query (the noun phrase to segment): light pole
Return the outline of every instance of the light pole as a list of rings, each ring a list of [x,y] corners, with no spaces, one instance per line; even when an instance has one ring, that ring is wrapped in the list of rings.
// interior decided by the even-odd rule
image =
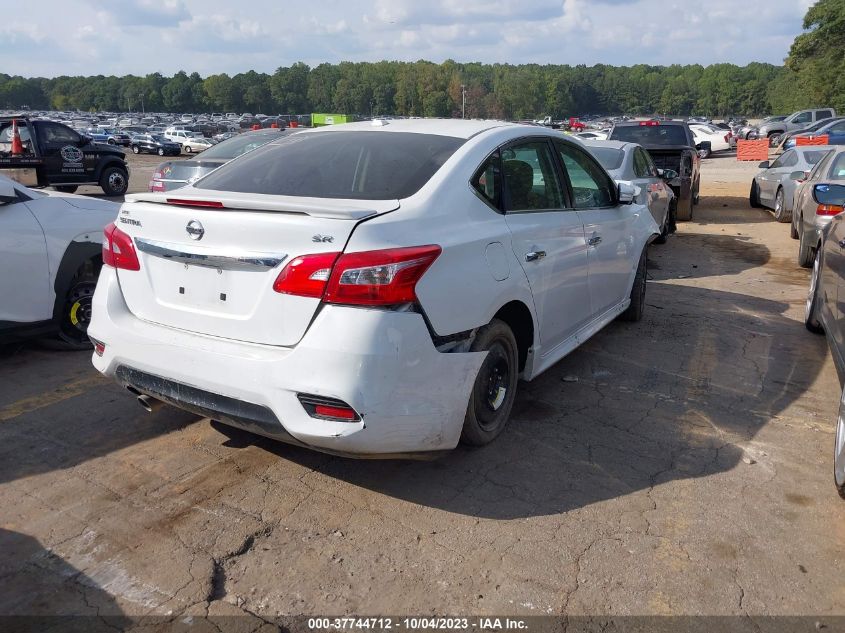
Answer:
[[[465,118],[466,95],[466,88],[465,84],[461,84],[462,98],[462,119]]]
[[[144,100],[144,96],[143,93],[139,93],[140,101],[141,99],[142,109],[142,114],[145,114]]]

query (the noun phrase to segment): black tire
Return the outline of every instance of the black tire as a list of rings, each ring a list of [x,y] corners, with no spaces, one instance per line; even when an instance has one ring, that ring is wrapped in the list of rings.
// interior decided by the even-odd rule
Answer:
[[[700,202],[700,179],[696,182],[693,195],[693,204],[697,206]]]
[[[752,180],[751,188],[749,196],[749,203],[752,208],[762,208],[759,196],[759,188],[756,179]]]
[[[110,138],[107,142],[108,144],[113,146],[117,144],[115,140],[116,139]]]
[[[768,134],[769,147],[776,147],[780,142],[782,134],[777,132],[772,132]]]
[[[133,145],[132,148],[133,153],[138,154],[140,153],[140,147],[136,145]]]
[[[461,436],[461,443],[474,446],[483,446],[494,440],[506,426],[515,399],[519,369],[518,364],[518,350],[516,340],[509,326],[495,318],[490,324],[479,329],[470,349],[471,352],[488,352],[476,378],[470,397]]]
[[[800,221],[800,218],[796,218],[793,211],[793,216],[790,223],[790,238],[798,240],[799,236],[797,228],[797,222]]]
[[[805,239],[805,233],[803,229],[803,223],[799,225],[799,237],[798,260],[799,265],[804,268],[809,268],[813,266],[815,255],[814,248]]]
[[[810,285],[805,306],[805,325],[808,330],[816,334],[823,334],[824,331],[818,317],[818,288],[820,280],[821,254],[820,249],[815,255],[813,262],[813,269],[811,275]]]
[[[676,209],[676,221],[691,221],[693,216],[693,208],[694,206],[692,197],[692,193],[690,193],[690,198],[685,201],[680,201],[679,199]]]
[[[844,388],[840,403],[835,434],[834,455],[834,482],[838,493],[841,498],[845,499],[845,390]]]
[[[84,350],[91,349],[92,345],[86,334],[91,317],[91,305],[96,283],[96,275],[90,272],[74,279],[66,296],[62,310],[60,326],[58,337],[60,346],[72,350]]]
[[[191,154],[193,150],[192,149],[190,146],[185,145],[183,148],[186,153]]]
[[[785,195],[782,187],[779,187],[777,191],[775,200],[774,217],[775,220],[780,223],[785,223],[791,221],[792,211],[785,211]]]
[[[106,196],[120,196],[125,194],[128,188],[128,183],[129,177],[127,172],[124,168],[115,166],[110,166],[103,171],[100,180],[100,185]]]
[[[630,297],[631,302],[627,309],[619,315],[619,319],[624,321],[633,322],[640,321],[643,317],[645,302],[647,279],[647,247],[643,249],[632,287]]]
[[[56,186],[53,188],[57,191],[64,193],[72,194],[76,192],[79,186],[73,185],[66,185],[64,186]]]
[[[159,148],[157,151],[158,155],[160,156],[164,156],[165,154],[165,152],[163,148]]]

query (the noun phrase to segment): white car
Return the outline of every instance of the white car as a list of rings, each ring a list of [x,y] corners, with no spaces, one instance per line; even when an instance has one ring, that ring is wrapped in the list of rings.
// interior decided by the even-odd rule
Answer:
[[[688,124],[693,135],[696,145],[705,141],[710,143],[710,150],[703,149],[698,151],[702,158],[708,158],[710,153],[731,150],[730,140],[731,134],[729,130],[725,130],[714,126],[702,124]]]
[[[0,297],[0,343],[31,337],[57,335],[65,348],[84,349],[91,347],[86,331],[90,320],[91,302],[101,263],[103,227],[113,220],[120,206],[112,202],[46,190],[32,190],[0,174]]]
[[[187,140],[200,137],[199,133],[189,130],[169,128],[164,131],[163,136],[169,140],[180,144],[180,145],[184,144]]]
[[[190,137],[183,141],[182,142],[182,149],[187,153],[192,153],[201,152],[209,148],[215,144],[215,142],[209,139],[202,137]]]
[[[504,428],[514,402],[518,378],[532,380],[617,317],[638,321],[644,308],[647,246],[660,232],[647,207],[632,203],[636,188],[615,183],[581,143],[553,130],[501,122],[458,120],[379,120],[304,131],[265,145],[226,164],[194,184],[173,192],[133,194],[121,208],[118,225],[109,226],[89,334],[95,341],[94,366],[132,391],[260,434],[331,453],[361,456],[403,455],[452,449],[461,441],[478,446],[493,440]]]

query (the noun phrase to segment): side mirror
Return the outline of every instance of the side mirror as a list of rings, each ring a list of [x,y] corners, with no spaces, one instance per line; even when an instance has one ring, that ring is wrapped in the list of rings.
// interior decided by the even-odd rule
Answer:
[[[768,160],[759,163],[758,167],[762,169],[766,169],[770,168],[770,163]]]
[[[17,201],[17,193],[11,182],[4,180],[0,180],[0,204],[5,204]]]
[[[638,188],[629,183],[622,182],[617,184],[618,203],[629,205],[633,203],[636,197]]]
[[[806,179],[809,175],[809,171],[798,171],[790,172],[789,177],[791,180],[802,181]]]
[[[829,184],[816,184],[813,189],[813,196],[816,202],[820,204],[840,207],[845,205],[845,185]]]
[[[674,170],[670,169],[658,169],[658,173],[661,178],[669,181],[673,180],[679,176],[678,172]]]

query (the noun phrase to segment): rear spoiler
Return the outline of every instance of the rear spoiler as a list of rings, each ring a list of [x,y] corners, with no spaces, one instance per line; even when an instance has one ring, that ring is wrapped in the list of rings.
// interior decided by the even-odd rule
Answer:
[[[358,220],[375,215],[396,210],[401,206],[399,200],[370,200],[334,199],[268,195],[264,194],[248,194],[195,189],[188,187],[174,191],[157,193],[147,192],[126,195],[126,203],[144,202],[189,207],[271,212],[294,213],[330,219]]]

